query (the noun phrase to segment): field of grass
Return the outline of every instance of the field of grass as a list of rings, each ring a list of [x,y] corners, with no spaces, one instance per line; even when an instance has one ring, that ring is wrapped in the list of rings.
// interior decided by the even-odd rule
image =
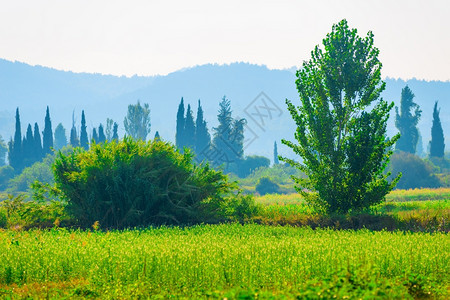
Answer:
[[[392,230],[396,229],[418,231],[439,231],[450,232],[450,188],[442,189],[404,190],[392,191],[387,197],[386,201],[373,208],[365,214],[352,216],[338,216],[325,217],[315,212],[313,208],[306,203],[299,194],[277,195],[268,195],[256,197],[256,202],[262,205],[259,215],[253,219],[258,223],[272,225],[284,225],[322,227],[328,227],[342,229],[355,228],[368,228],[378,230],[385,229]]]
[[[185,228],[161,228],[115,232],[87,232],[56,229],[45,231],[37,230],[16,232],[10,230],[0,232],[0,296],[15,298],[58,298],[63,297],[126,298],[130,297],[227,299],[274,299],[270,297],[345,298],[383,297],[403,299],[428,296],[445,299],[449,297],[450,265],[450,241],[447,233],[422,233],[354,231],[313,230],[309,228],[279,227],[256,225],[227,224],[223,225],[204,225]]]

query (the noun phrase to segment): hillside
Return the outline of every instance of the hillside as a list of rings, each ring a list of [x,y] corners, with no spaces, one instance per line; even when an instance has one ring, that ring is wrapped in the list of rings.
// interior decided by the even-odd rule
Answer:
[[[19,106],[23,132],[28,123],[38,122],[42,130],[45,111],[45,107],[49,105],[54,128],[61,121],[68,131],[72,123],[72,112],[75,111],[75,120],[78,128],[82,109],[85,110],[88,127],[93,127],[105,122],[108,117],[117,121],[123,131],[123,120],[128,104],[134,103],[139,99],[150,104],[152,121],[152,136],[157,129],[164,139],[174,141],[176,110],[182,96],[192,106],[195,114],[197,107],[197,102],[200,98],[210,130],[216,125],[216,117],[219,101],[225,95],[231,102],[235,117],[239,116],[248,120],[248,127],[246,135],[246,154],[261,154],[272,158],[273,141],[283,138],[292,139],[294,130],[294,125],[285,107],[285,98],[296,100],[298,96],[294,84],[295,76],[291,70],[270,70],[264,66],[236,63],[229,65],[204,65],[178,71],[165,76],[145,77],[120,77],[108,75],[66,72],[39,66],[34,66],[0,59],[0,134],[7,140],[13,135],[15,109]],[[422,133],[425,150],[430,137],[433,104],[438,99],[444,131],[448,138],[450,123],[450,82],[445,82],[391,79],[386,78],[387,88],[383,95],[385,99],[392,100],[399,104],[401,90],[407,83],[416,95],[415,101],[422,107],[423,115],[418,127]],[[289,155],[290,151],[279,144],[279,153]],[[393,135],[396,131],[391,117],[389,133]],[[450,145],[447,137],[447,150]],[[265,98],[257,97],[262,93]]]

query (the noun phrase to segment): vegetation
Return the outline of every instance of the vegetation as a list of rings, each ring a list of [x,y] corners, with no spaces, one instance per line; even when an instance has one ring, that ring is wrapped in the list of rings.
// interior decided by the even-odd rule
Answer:
[[[414,95],[411,90],[407,85],[406,87],[402,89],[400,105],[400,114],[398,107],[395,107],[396,113],[395,124],[399,131],[401,136],[396,144],[396,150],[397,150],[414,154],[416,153],[416,147],[418,142],[419,136],[419,132],[417,128],[418,121],[420,120],[421,115],[421,111],[418,105],[413,102]],[[414,113],[410,112],[414,109]]]
[[[44,156],[51,153],[53,146],[53,132],[52,127],[49,110],[49,107],[47,106],[46,114],[45,119],[45,125],[43,133],[43,140],[42,147],[43,154]]]
[[[151,127],[150,120],[150,109],[148,104],[146,102],[142,107],[139,101],[134,105],[129,105],[128,108],[127,115],[124,120],[124,127],[127,134],[131,137],[135,139],[141,139],[145,141],[147,136],[150,132]]]
[[[430,163],[421,159],[417,156],[413,154],[404,152],[397,152],[392,155],[388,170],[394,174],[402,173],[402,178],[398,182],[396,188],[400,189],[423,188],[436,188],[441,186],[441,183],[438,177],[434,174],[432,166]]]
[[[78,148],[68,155],[59,153],[54,166],[55,181],[67,199],[69,210],[82,226],[88,227],[97,221],[106,228],[122,228],[160,224],[188,224],[206,222],[218,222],[226,220],[233,209],[230,204],[240,205],[241,196],[236,199],[227,198],[235,187],[222,172],[212,169],[208,164],[197,166],[192,163],[193,155],[188,150],[182,155],[169,143],[158,140],[146,143],[127,138],[122,141],[91,145],[91,149],[87,151]]]
[[[442,254],[450,251],[447,235],[442,233],[426,234],[420,233],[353,231],[313,230],[306,228],[276,227],[231,224],[211,226],[206,225],[183,228],[159,228],[118,232],[87,232],[62,230],[20,232],[10,231],[0,232],[0,279],[3,295],[26,298],[82,297],[121,298],[154,297],[169,298],[174,297],[222,299],[265,298],[281,297],[296,298],[417,298],[430,297],[443,299],[449,296],[448,291],[450,257]]]
[[[256,192],[258,192],[260,195],[273,194],[279,193],[280,189],[277,183],[273,182],[270,178],[266,177],[262,177],[258,182],[255,188]]]
[[[398,140],[398,135],[391,139],[386,138],[386,126],[390,109],[394,106],[379,98],[386,85],[381,80],[381,64],[378,59],[379,50],[373,46],[373,35],[370,31],[365,39],[358,37],[356,29],[349,30],[346,20],[342,20],[339,24],[333,26],[332,32],[323,40],[324,50],[317,46],[313,52],[311,60],[303,63],[303,68],[297,72],[297,79],[296,83],[302,105],[298,107],[287,100],[288,109],[297,126],[295,137],[299,144],[284,140],[281,140],[303,159],[303,164],[284,158],[283,160],[300,169],[306,174],[307,178],[295,178],[297,189],[309,202],[324,211],[331,213],[337,212],[345,213],[351,210],[360,210],[381,202],[386,194],[393,189],[399,177],[388,183],[387,176],[383,172],[391,152],[387,150]],[[313,190],[312,194],[303,189]]]
[[[439,115],[440,111],[437,107],[438,102],[436,101],[434,106],[433,115],[433,121],[431,130],[431,134],[432,138],[430,142],[430,157],[444,157],[444,152],[445,148],[444,137],[443,131]]]

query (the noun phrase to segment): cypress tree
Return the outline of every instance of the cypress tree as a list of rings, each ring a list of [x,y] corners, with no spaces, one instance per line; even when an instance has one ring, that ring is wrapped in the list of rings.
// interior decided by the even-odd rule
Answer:
[[[233,151],[230,146],[230,137],[232,130],[233,121],[230,101],[224,96],[219,104],[218,119],[219,127],[214,128],[213,147],[217,153],[214,154],[216,158],[215,164],[219,165],[225,162],[231,162],[234,156],[232,153]]]
[[[17,107],[16,112],[15,121],[15,129],[14,140],[9,141],[8,157],[10,166],[17,172],[20,172],[22,169],[22,164],[23,160],[22,153],[22,139],[20,119],[19,109]]]
[[[234,119],[230,139],[230,143],[232,146],[232,157],[233,161],[236,161],[242,159],[244,154],[243,141],[244,143],[244,126],[246,123],[246,119]]]
[[[278,153],[277,148],[277,144],[275,140],[274,145],[274,163],[275,165],[279,164]]]
[[[444,157],[445,144],[444,141],[444,135],[439,115],[440,111],[441,110],[437,108],[438,102],[436,101],[434,106],[433,115],[433,119],[431,131],[430,152],[430,157]]]
[[[185,123],[184,134],[185,146],[194,150],[195,144],[195,127],[192,110],[191,109],[190,104],[188,104],[186,114]]]
[[[97,143],[95,144],[99,143],[99,139],[96,128],[93,128],[92,138],[92,142]]]
[[[41,137],[39,127],[37,123],[35,123],[34,126],[34,153],[35,159],[36,161],[40,161],[43,157],[43,151]]]
[[[160,135],[158,131],[156,131],[154,138],[155,142],[157,140],[161,140]]]
[[[71,129],[70,138],[70,143],[72,147],[78,147],[80,146],[80,142],[78,138],[77,132],[75,126],[73,125]]]
[[[114,121],[113,130],[112,140],[118,141],[119,140],[118,131],[118,124],[115,122]]]
[[[53,148],[53,137],[52,126],[49,111],[49,107],[47,106],[46,114],[45,119],[45,125],[43,135],[43,155],[45,155],[51,153],[51,148]]]
[[[89,149],[89,142],[88,138],[87,129],[86,123],[84,110],[82,110],[81,126],[80,135],[80,146],[87,150]]]
[[[414,95],[408,86],[402,89],[401,97],[400,110],[400,114],[398,107],[395,107],[396,113],[395,125],[399,130],[401,135],[399,139],[396,144],[396,150],[400,150],[414,154],[416,153],[416,148],[419,136],[419,133],[417,127],[418,122],[421,116],[421,111],[418,105],[413,102]],[[415,110],[413,115],[412,110]]]
[[[59,150],[67,145],[67,142],[66,131],[62,124],[60,122],[55,129],[54,135],[55,139],[55,149],[58,150]]]
[[[204,115],[203,110],[201,106],[200,100],[198,100],[198,107],[196,119],[196,124],[195,129],[196,127],[195,140],[195,151],[197,155],[197,160],[201,161],[205,159],[204,154],[209,150],[211,142],[211,138],[208,130],[206,121],[204,119]]]
[[[30,166],[36,161],[34,156],[34,152],[35,140],[34,140],[32,128],[31,124],[28,124],[27,128],[26,135],[23,139],[23,157],[24,167],[26,167]]]
[[[106,141],[106,137],[104,133],[103,125],[101,124],[99,125],[98,136],[98,143],[104,143]]]
[[[184,131],[185,127],[184,106],[184,101],[182,96],[178,109],[176,123],[176,136],[175,138],[176,142],[176,146],[180,149],[181,149],[186,145],[185,140],[185,136]]]

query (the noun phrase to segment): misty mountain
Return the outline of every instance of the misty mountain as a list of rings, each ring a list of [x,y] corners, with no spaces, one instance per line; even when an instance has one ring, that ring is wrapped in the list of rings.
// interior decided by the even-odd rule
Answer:
[[[0,133],[7,141],[14,133],[14,116],[16,107],[19,107],[23,134],[27,124],[37,122],[42,131],[46,105],[50,107],[53,129],[60,122],[65,126],[68,135],[72,122],[72,112],[75,112],[75,124],[79,130],[82,109],[85,110],[89,130],[110,118],[118,122],[123,135],[123,121],[129,104],[134,104],[139,100],[150,104],[152,124],[151,137],[158,130],[164,140],[174,141],[176,113],[181,97],[192,107],[195,116],[199,98],[203,107],[210,132],[217,122],[218,103],[224,95],[231,101],[233,116],[247,119],[246,138],[246,154],[257,154],[264,155],[272,159],[273,142],[278,141],[278,153],[291,156],[290,151],[280,143],[281,138],[292,139],[295,127],[286,109],[285,98],[297,102],[298,96],[295,86],[295,75],[293,69],[285,70],[271,70],[264,66],[241,63],[235,63],[228,65],[203,65],[174,72],[164,76],[145,77],[141,76],[130,77],[68,72],[0,59]],[[399,104],[401,90],[407,83],[416,96],[415,100],[420,106],[423,112],[419,127],[423,138],[425,150],[430,137],[434,101],[438,100],[441,110],[440,114],[444,132],[447,136],[450,123],[450,82],[411,80],[406,81],[386,78],[386,90],[383,94],[384,98]],[[393,120],[394,111],[392,111],[388,134],[392,135],[397,132]],[[447,138],[447,149],[450,143]]]

